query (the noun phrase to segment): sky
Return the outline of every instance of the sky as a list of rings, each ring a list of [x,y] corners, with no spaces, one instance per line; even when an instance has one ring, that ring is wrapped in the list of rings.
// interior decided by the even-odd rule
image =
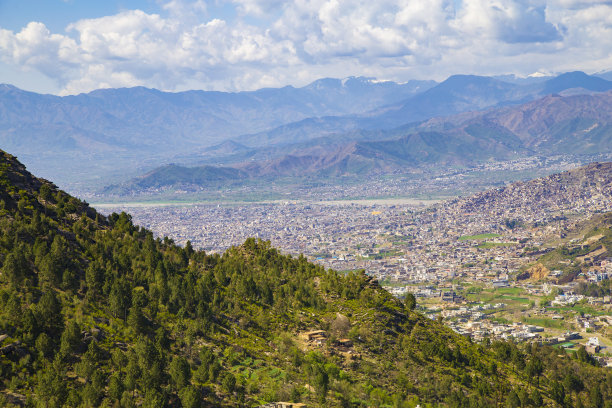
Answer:
[[[497,75],[514,74],[518,76],[549,74],[578,70],[594,73],[612,70],[612,1],[590,0],[290,0],[0,0],[0,83],[8,83],[30,91],[63,95],[83,93],[101,88],[143,86],[169,91],[193,89],[228,91],[252,90],[266,87],[303,86],[319,78],[361,76],[404,82],[413,79],[442,80],[454,74]]]

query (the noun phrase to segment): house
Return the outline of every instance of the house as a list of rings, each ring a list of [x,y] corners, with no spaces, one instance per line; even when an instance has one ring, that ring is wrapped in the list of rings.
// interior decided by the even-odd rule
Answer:
[[[590,354],[595,354],[599,352],[601,348],[599,345],[589,345],[587,344],[585,348],[586,351]]]
[[[600,342],[598,337],[590,337],[587,343],[588,346],[600,346]]]
[[[306,332],[301,334],[302,339],[303,339],[311,344],[318,346],[324,345],[327,339],[327,333],[323,330],[316,330],[314,331]]]
[[[336,341],[336,344],[340,347],[349,348],[353,346],[353,343],[351,339],[340,339]]]
[[[315,338],[322,337],[327,337],[326,332],[323,330],[316,330],[312,331],[301,333],[301,337],[305,340],[309,341],[313,341]]]
[[[510,286],[507,279],[498,279],[500,280],[495,280],[492,282],[492,286],[495,288],[499,288],[508,287]]]
[[[453,302],[456,295],[454,291],[451,291],[447,292],[443,292],[442,295],[442,301],[449,302]]]

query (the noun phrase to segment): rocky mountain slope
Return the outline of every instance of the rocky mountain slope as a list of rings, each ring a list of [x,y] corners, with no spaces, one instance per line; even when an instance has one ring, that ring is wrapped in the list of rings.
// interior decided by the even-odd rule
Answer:
[[[448,201],[445,205],[459,213],[488,214],[490,216],[497,216],[501,219],[508,218],[517,218],[527,222],[544,221],[547,217],[560,216],[585,209],[592,213],[612,210],[612,163],[595,163],[576,169],[525,182],[516,182],[501,188],[488,190],[470,197]]]
[[[507,106],[514,106],[538,100],[545,96],[566,91],[578,94],[587,94],[612,90],[612,82],[580,72],[570,72],[535,84],[523,84],[507,82],[495,78],[467,75],[455,75],[433,87],[397,103],[387,105],[360,115],[334,116],[320,118],[316,121],[307,120],[288,124],[281,127],[241,137],[242,143],[252,146],[260,146],[264,144],[282,144],[298,142],[331,134],[336,134],[357,129],[368,130],[390,130],[404,125],[418,123],[431,118],[445,117],[467,112],[475,112]],[[479,114],[473,113],[467,117]]]
[[[390,131],[359,131],[324,137],[296,144],[282,145],[272,148],[250,149],[244,145],[234,146],[224,158],[216,156],[215,162],[242,170],[242,180],[253,179],[260,177],[294,177],[305,176],[313,178],[335,176],[398,173],[425,166],[470,166],[490,159],[505,160],[534,155],[585,155],[612,152],[612,92],[605,92],[591,95],[549,96],[521,105],[490,110],[482,113],[472,112],[446,118],[431,119],[415,127],[403,127]],[[126,183],[126,189],[136,191],[147,185],[171,187],[171,183],[152,179],[137,186],[133,181]],[[207,160],[215,152],[199,154],[200,160]],[[185,170],[187,179],[191,171]]]
[[[612,92],[606,92],[589,95],[577,95],[569,96],[551,95],[538,100],[517,106],[493,110],[482,113],[471,113],[449,118],[433,119],[421,125],[418,129],[439,129],[450,128],[459,133],[470,133],[471,129],[478,128],[487,133],[504,132],[519,139],[523,147],[542,154],[550,154],[569,153],[580,154],[612,150]]]
[[[590,286],[597,291],[601,290],[600,296],[611,295],[612,281],[605,279],[597,285],[591,285],[587,280],[589,273],[607,273],[600,266],[602,261],[604,261],[612,256],[612,212],[601,213],[579,223],[564,233],[564,239],[556,243],[555,248],[538,258],[522,277],[528,277],[535,280],[548,277],[533,275],[533,269],[540,269],[548,272],[552,270],[563,271],[555,280],[561,284],[577,280],[581,285],[583,291]]]
[[[449,117],[431,119],[417,126],[406,126],[380,133],[358,133],[337,135],[335,139],[352,138],[357,142],[394,154],[397,158],[406,160],[406,164],[418,162],[445,164],[454,163],[473,163],[483,158],[507,159],[515,155],[591,154],[612,151],[612,92],[565,96],[553,95],[523,104],[493,109],[482,112],[471,112]],[[295,145],[294,153],[302,148]]]

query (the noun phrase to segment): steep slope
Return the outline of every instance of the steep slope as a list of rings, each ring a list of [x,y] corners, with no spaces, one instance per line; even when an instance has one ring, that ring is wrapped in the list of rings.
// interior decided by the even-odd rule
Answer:
[[[511,159],[522,153],[531,153],[522,147],[520,140],[510,132],[500,129],[496,132],[473,125],[467,132],[425,132],[411,133],[398,139],[391,139],[376,141],[349,141],[342,141],[342,137],[322,138],[312,144],[305,143],[287,146],[288,153],[280,147],[275,150],[263,149],[250,151],[250,154],[238,153],[227,158],[231,162],[232,158],[240,162],[213,166],[208,165],[192,167],[172,166],[162,166],[146,174],[123,183],[105,188],[103,193],[138,193],[151,188],[175,188],[188,185],[194,188],[203,188],[217,185],[223,181],[229,182],[290,177],[303,179],[309,178],[353,176],[363,176],[405,171],[422,166],[471,165],[487,159]],[[355,135],[351,137],[359,139],[363,135]]]
[[[612,152],[612,91],[594,94],[565,96],[552,95],[517,106],[494,109],[479,113],[472,112],[449,117],[432,119],[418,126],[417,130],[439,131],[469,134],[471,129],[478,128],[483,132],[490,134],[505,134],[514,139],[518,139],[523,148],[531,150],[541,155],[562,154],[587,154]]]
[[[607,91],[612,89],[612,82],[600,77],[590,76],[580,71],[575,71],[562,74],[545,82],[545,83],[541,92],[544,94],[555,94],[569,89],[580,88],[590,91],[601,92]]]
[[[169,239],[154,239],[152,233],[133,225],[125,213],[102,217],[84,203],[67,195],[48,182],[31,176],[13,156],[1,153],[0,193],[3,208],[0,223],[0,373],[0,403],[4,406],[145,406],[149,407],[254,406],[278,400],[301,401],[312,407],[355,406],[389,406],[410,407],[427,403],[442,406],[486,406],[522,403],[540,406],[551,398],[566,403],[559,394],[568,369],[583,386],[582,391],[567,392],[569,404],[594,397],[609,399],[612,395],[604,370],[580,361],[556,356],[560,352],[535,345],[522,350],[509,343],[477,345],[402,305],[362,272],[341,275],[298,258],[281,255],[265,242],[250,240],[218,257],[174,245]]]
[[[526,146],[540,152],[559,153],[588,153],[612,151],[612,93],[607,92],[602,94],[592,95],[580,95],[564,97],[552,96],[514,108],[484,115],[479,121],[494,124],[504,127],[521,139]]]
[[[310,149],[298,154],[290,154],[274,159],[261,162],[249,163],[239,167],[249,173],[251,177],[323,177],[367,174],[387,172],[400,167],[403,162],[396,160],[383,160],[392,159],[379,152],[374,151],[359,143],[352,142],[341,145],[329,151],[325,149]]]
[[[196,186],[206,187],[224,185],[228,185],[233,181],[241,180],[247,177],[246,173],[237,169],[225,167],[205,166],[190,168],[180,166],[173,164],[160,167],[134,180],[130,183],[129,187],[125,187],[125,191],[140,190],[148,190],[157,189],[168,186],[180,187],[183,186]],[[117,191],[121,190],[122,186],[110,186],[105,189],[106,192]]]
[[[236,93],[194,91],[171,93],[139,87],[126,89],[104,89],[85,94],[63,97],[26,92],[8,85],[0,85],[0,145],[16,153],[31,167],[62,184],[80,189],[83,184],[99,183],[100,178],[114,183],[126,175],[134,176],[142,169],[151,169],[154,163],[175,161],[175,157],[185,158],[185,163],[196,163],[197,155],[207,148],[224,142],[230,139],[253,150],[308,142],[321,137],[337,137],[347,133],[361,133],[369,131],[391,131],[395,128],[442,116],[522,103],[552,92],[596,92],[610,88],[610,82],[578,72],[565,74],[544,82],[520,84],[501,81],[493,78],[464,75],[456,75],[437,85],[430,81],[410,81],[404,84],[374,81],[366,78],[322,79],[302,88],[289,87]],[[528,133],[533,137],[522,147],[540,149],[546,154],[571,152],[590,153],[611,148],[609,122],[597,122],[575,114],[566,121],[556,121],[544,135]],[[243,150],[236,158],[250,158],[250,153]],[[578,143],[575,139],[583,133],[587,143]],[[493,133],[501,124],[494,121]],[[230,163],[223,158],[218,163]]]
[[[612,163],[593,163],[583,167],[537,179],[524,182],[517,182],[501,188],[489,190],[467,198],[453,200],[444,205],[455,207],[459,213],[496,214],[502,219],[506,217],[522,217],[524,213],[533,216],[537,216],[543,219],[554,212],[560,214],[564,212],[570,212],[582,206],[587,200],[592,211],[609,211],[612,204]],[[530,222],[537,221],[531,218]]]
[[[51,126],[69,137],[76,128],[87,134],[96,135],[99,143],[122,146],[138,146],[142,149],[160,150],[172,145],[183,144],[173,148],[187,150],[192,144],[211,145],[228,137],[269,128],[311,117],[362,112],[407,96],[431,86],[426,81],[413,81],[407,85],[390,82],[379,83],[362,78],[351,78],[345,81],[335,80],[321,80],[303,88],[288,87],[236,93],[193,91],[170,93],[141,87],[97,90],[90,93],[63,97],[37,94],[20,90],[9,85],[0,85],[0,122],[2,130],[35,135],[41,129]],[[55,149],[80,147],[74,144],[58,144]],[[39,135],[41,142],[49,137]],[[11,147],[23,148],[17,144]],[[51,143],[43,148],[49,148]]]
[[[348,115],[343,117],[331,116],[314,120],[310,118],[302,121],[285,125],[281,127],[241,137],[241,142],[250,145],[274,144],[298,142],[335,133],[339,133],[359,129],[367,130],[382,129],[389,129],[439,116],[446,116],[463,112],[482,109],[504,103],[514,102],[526,98],[528,94],[536,91],[517,85],[486,77],[466,75],[455,75],[428,90],[395,103],[389,104],[360,115]]]
[[[612,257],[612,212],[598,214],[587,220],[580,223],[572,229],[566,232],[566,238],[553,250],[538,258],[535,264],[542,265],[550,270],[560,270],[565,272],[555,280],[560,283],[566,283],[577,279],[582,272],[581,282],[583,291],[588,288],[586,278],[590,272],[606,272],[598,268],[602,260]],[[610,295],[612,281],[605,280],[600,285],[596,285],[591,289],[606,291],[602,295]]]
[[[507,160],[521,156],[569,154],[574,155],[612,153],[612,91],[597,94],[565,96],[552,95],[521,105],[494,109],[483,112],[471,112],[449,117],[432,119],[417,126],[407,126],[385,131],[358,131],[348,118],[344,124],[348,127],[344,133],[335,134],[330,130],[326,136],[313,139],[310,130],[324,124],[330,118],[306,119],[312,126],[288,125],[254,139],[245,138],[246,144],[256,141],[264,146],[271,143],[274,147],[250,148],[233,142],[226,156],[222,155],[222,148],[208,154],[221,153],[213,159],[217,163],[243,170],[242,179],[263,177],[311,177],[373,174],[405,171],[421,166],[473,165],[490,159]],[[182,159],[194,162],[211,159],[200,153]],[[282,138],[287,132],[300,143],[282,142]],[[194,178],[186,170],[182,183]]]
[[[377,123],[385,123],[387,128],[398,126],[427,119],[432,117],[453,115],[462,112],[479,110],[503,103],[515,103],[526,98],[528,94],[525,89],[520,86],[491,78],[468,75],[454,75],[436,86],[423,93],[410,98],[398,104],[385,108],[373,113]]]

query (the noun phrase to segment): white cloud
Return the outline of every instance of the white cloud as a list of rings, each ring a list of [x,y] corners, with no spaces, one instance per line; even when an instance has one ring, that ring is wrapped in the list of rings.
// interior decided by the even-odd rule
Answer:
[[[163,5],[162,8],[169,11],[172,15],[177,16],[177,15],[183,17],[187,14],[200,13],[206,13],[207,9],[206,3],[202,0],[198,0],[193,2],[189,2],[184,0],[171,0]]]
[[[65,33],[51,33],[43,23],[31,22],[19,32],[0,30],[0,58],[10,64],[42,73],[58,81],[64,93],[88,91],[96,88],[141,85],[171,90],[197,86],[207,89],[253,89],[263,86],[300,85],[323,76],[363,75],[388,78],[401,81],[416,77],[440,79],[454,73],[496,74],[512,72],[525,75],[538,71],[557,71],[579,69],[598,71],[612,68],[612,8],[610,1],[560,0],[463,0],[458,3],[452,0],[342,0],[296,0],[289,2],[274,0],[218,0],[214,2],[173,0],[163,2],[158,15],[130,9],[111,16],[76,21],[68,26]],[[224,14],[216,14],[219,8],[227,10]],[[235,13],[227,12],[228,7],[235,7]]]
[[[92,64],[87,66],[86,71],[81,74],[78,78],[70,80],[66,83],[63,94],[77,94],[84,91],[96,89],[141,86],[147,85],[146,82],[138,78],[132,73],[124,71],[120,71],[114,70],[103,64]]]
[[[22,67],[39,71],[50,77],[62,77],[63,71],[75,63],[74,55],[77,45],[72,39],[58,34],[51,34],[44,24],[37,22],[31,22],[18,33],[0,29],[0,56]]]
[[[230,1],[236,5],[239,12],[244,15],[252,15],[258,17],[264,17],[268,14],[281,9],[288,4],[291,4],[283,0],[232,0]]]
[[[468,34],[473,38],[478,37],[497,40],[503,43],[542,43],[561,40],[561,34],[556,26],[546,19],[546,3],[539,1],[493,0],[464,0],[463,6],[454,24],[461,31]]]
[[[556,6],[569,9],[576,9],[587,8],[596,5],[612,5],[612,1],[608,0],[553,0],[548,3],[552,6]]]

